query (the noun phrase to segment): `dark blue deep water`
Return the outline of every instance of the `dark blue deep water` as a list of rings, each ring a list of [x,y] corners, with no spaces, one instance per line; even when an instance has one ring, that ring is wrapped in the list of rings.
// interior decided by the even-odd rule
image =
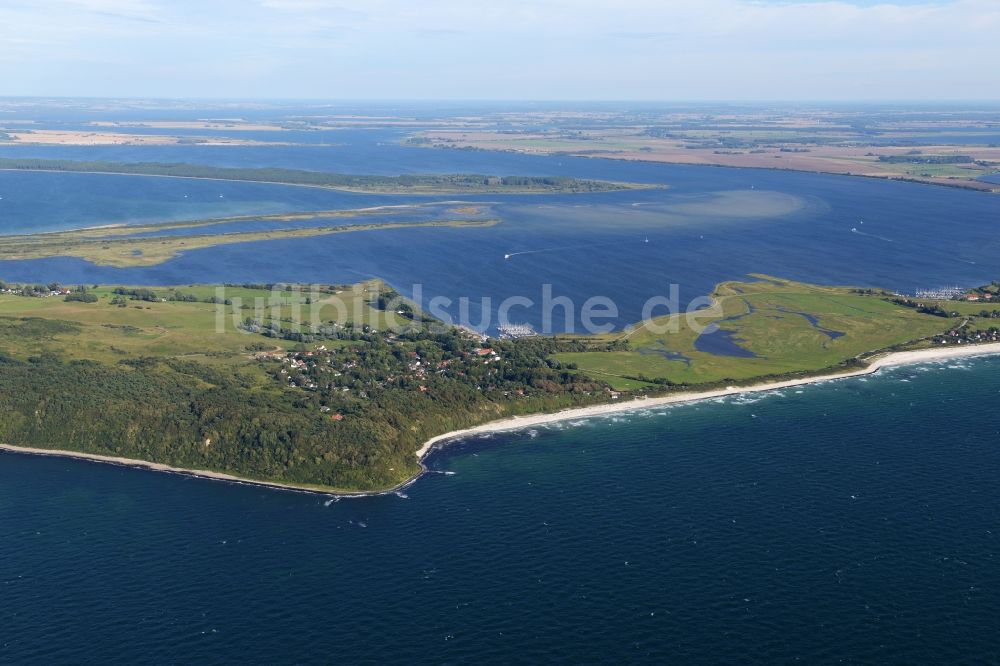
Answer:
[[[998,663],[1000,626],[1000,358],[898,368],[873,377],[591,420],[461,442],[431,456],[431,472],[400,495],[329,502],[323,498],[69,460],[0,453],[0,664],[265,663],[273,664],[746,663]],[[192,162],[230,166],[273,166],[371,174],[430,172],[559,175],[664,184],[670,189],[574,196],[478,196],[503,223],[491,228],[378,231],[200,250],[151,268],[110,269],[67,258],[0,262],[0,280],[150,284],[284,281],[338,283],[378,275],[428,305],[431,298],[471,298],[470,313],[481,320],[509,295],[541,300],[544,284],[576,303],[601,294],[618,304],[617,326],[640,319],[645,300],[679,284],[681,305],[710,291],[717,282],[759,272],[816,282],[899,288],[985,283],[1000,276],[999,199],[987,194],[887,181],[774,171],[721,169],[401,147],[399,131],[355,130],[294,137],[308,146],[0,147],[0,157]],[[413,203],[443,199],[349,194],[272,185],[90,175],[0,172],[0,235],[86,226]],[[541,325],[541,309],[524,308],[512,318]],[[52,123],[83,122],[50,110]]]
[[[1000,389],[1000,359],[904,367],[867,378],[569,424],[461,443],[431,457],[432,473],[398,496],[324,503],[322,498],[68,460],[0,453],[0,663],[334,663],[339,664],[686,663],[996,663],[1000,622],[1000,418],[995,408]]]

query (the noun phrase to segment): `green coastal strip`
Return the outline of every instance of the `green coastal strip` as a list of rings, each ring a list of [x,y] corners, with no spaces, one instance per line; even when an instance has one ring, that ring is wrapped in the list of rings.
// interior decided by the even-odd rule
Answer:
[[[662,384],[695,386],[718,385],[755,380],[762,377],[783,378],[791,372],[821,372],[872,351],[888,349],[933,337],[944,328],[959,326],[962,313],[980,312],[981,306],[957,302],[946,302],[948,309],[957,313],[955,317],[932,316],[894,303],[889,292],[805,284],[758,274],[754,282],[726,282],[718,285],[712,295],[712,306],[696,313],[661,317],[642,323],[628,331],[601,336],[607,342],[618,341],[627,348],[604,354],[570,352],[556,355],[558,359],[623,389]],[[714,335],[699,339],[702,328],[709,326],[719,329]]]
[[[81,258],[96,265],[118,267],[150,266],[163,263],[187,251],[231,244],[304,238],[348,233],[413,228],[486,228],[500,223],[497,219],[446,219],[420,222],[393,222],[352,224],[333,226],[299,227],[264,231],[147,236],[140,238],[121,238],[117,236],[151,231],[213,225],[223,221],[218,220],[202,223],[179,223],[160,226],[150,225],[67,231],[19,236],[3,236],[0,245],[0,260],[24,260],[61,256]]]
[[[997,349],[999,311],[980,303],[953,301],[919,302],[879,290],[824,287],[760,276],[755,281],[722,283],[712,294],[717,307],[699,312],[700,325],[717,324],[753,356],[726,356],[698,350],[696,330],[668,331],[676,316],[659,317],[624,334],[487,340],[429,318],[382,282],[314,288],[308,292],[284,285],[192,285],[169,287],[14,285],[0,283],[0,444],[150,463],[326,492],[372,492],[395,488],[422,471],[417,452],[435,438],[481,426],[516,427],[504,419],[592,407],[655,404],[653,399],[732,394],[736,388],[776,382],[791,386],[815,377],[852,374],[864,369],[874,354],[906,350]]]
[[[489,193],[523,194],[540,193],[590,193],[653,188],[649,185],[545,176],[504,176],[473,174],[410,174],[395,176],[355,175],[277,168],[232,168],[183,163],[85,161],[63,160],[2,158],[0,162],[0,170],[85,173],[239,181],[305,186],[370,193],[391,194],[444,194]]]

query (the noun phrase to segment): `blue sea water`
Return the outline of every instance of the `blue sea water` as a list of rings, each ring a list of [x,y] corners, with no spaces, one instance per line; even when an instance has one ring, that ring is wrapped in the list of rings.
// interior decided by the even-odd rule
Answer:
[[[341,664],[540,663],[992,663],[1000,659],[996,638],[1000,613],[1000,486],[1000,418],[993,407],[1000,392],[1000,358],[901,367],[872,377],[589,420],[458,443],[431,457],[431,473],[399,495],[341,501],[63,459],[0,453],[0,663],[334,663]]]
[[[247,215],[263,215],[306,210],[346,209],[367,207],[380,199],[368,195],[300,187],[278,186],[266,184],[75,173],[0,172],[0,235],[55,231],[113,224],[137,224]]]
[[[82,462],[0,452],[0,663],[609,663],[989,663],[999,661],[1000,571],[996,558],[1000,513],[1000,418],[993,407],[1000,392],[1000,358],[900,368],[867,378],[547,427],[458,443],[430,457],[432,472],[400,495],[342,501]],[[667,184],[671,189],[601,195],[449,197],[488,201],[503,223],[490,229],[398,230],[223,247],[189,253],[157,267],[115,270],[64,258],[0,263],[0,279],[153,284],[258,281],[340,282],[379,275],[407,293],[419,282],[424,296],[492,298],[523,294],[539,300],[543,283],[579,302],[599,293],[615,298],[621,325],[638,319],[645,299],[679,283],[682,303],[708,292],[716,282],[759,272],[818,282],[901,288],[987,282],[1000,274],[995,196],[903,183],[774,171],[718,169],[401,147],[396,130],[338,132],[333,146],[241,147],[196,146],[72,148],[0,146],[0,156],[208,163],[229,166],[275,166],[361,173],[458,172],[559,175]],[[436,198],[356,195],[260,184],[69,174],[0,174],[0,234],[108,224],[422,202]],[[525,309],[523,319],[537,324],[539,312]]]

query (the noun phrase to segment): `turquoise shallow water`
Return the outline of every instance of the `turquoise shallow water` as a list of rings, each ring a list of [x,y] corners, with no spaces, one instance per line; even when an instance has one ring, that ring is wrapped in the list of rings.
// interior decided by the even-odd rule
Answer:
[[[325,503],[321,498],[67,460],[0,453],[0,663],[408,663],[721,663],[989,663],[1000,659],[995,637],[1000,626],[1000,486],[1000,418],[995,408],[1000,388],[1000,358],[901,367],[872,377],[579,422],[461,443],[431,457],[432,473],[398,496]]]

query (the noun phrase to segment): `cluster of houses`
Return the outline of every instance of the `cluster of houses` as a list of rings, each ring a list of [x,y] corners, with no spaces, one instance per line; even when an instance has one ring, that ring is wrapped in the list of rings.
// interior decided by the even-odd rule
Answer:
[[[22,287],[17,285],[5,285],[0,289],[0,293],[23,296],[44,298],[49,297],[69,295],[72,291],[68,288],[59,287],[54,289],[46,286],[30,285]]]
[[[282,365],[276,374],[287,386],[312,391],[320,389],[319,382],[325,383],[327,389],[346,394],[352,393],[362,399],[369,398],[366,389],[384,388],[402,378],[416,383],[422,393],[429,389],[422,383],[431,375],[445,373],[453,364],[463,362],[458,358],[448,358],[436,362],[425,359],[417,351],[409,351],[404,361],[405,365],[397,371],[377,380],[366,380],[364,390],[351,381],[337,380],[360,366],[358,360],[338,358],[334,350],[329,350],[323,345],[311,351],[294,351],[276,350],[255,352],[251,357],[261,361],[277,361]],[[489,364],[499,362],[501,357],[497,351],[487,346],[469,353],[467,360]],[[328,413],[332,411],[330,407],[324,405],[319,408],[321,412]],[[320,373],[330,377],[329,383],[319,379]],[[330,417],[340,421],[342,416],[335,413]]]
[[[934,343],[943,345],[970,344],[976,344],[1000,341],[1000,330],[994,327],[987,330],[978,330],[954,329],[934,338]]]
[[[476,354],[479,358],[483,359],[483,363],[486,364],[499,360],[500,358],[499,354],[491,348],[481,348],[476,350]]]

